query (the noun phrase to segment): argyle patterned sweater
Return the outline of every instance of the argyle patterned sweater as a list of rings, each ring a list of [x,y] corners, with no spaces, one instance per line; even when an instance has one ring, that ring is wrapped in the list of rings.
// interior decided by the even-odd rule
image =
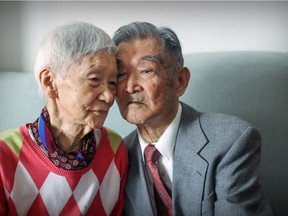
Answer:
[[[84,169],[76,170],[66,170],[56,167],[42,151],[36,143],[32,140],[26,125],[17,129],[13,129],[6,131],[0,133],[0,215],[95,215],[99,216],[110,215],[121,215],[124,199],[124,185],[126,180],[128,157],[126,148],[121,137],[111,130],[106,128],[102,129],[102,136],[95,155],[90,165]]]

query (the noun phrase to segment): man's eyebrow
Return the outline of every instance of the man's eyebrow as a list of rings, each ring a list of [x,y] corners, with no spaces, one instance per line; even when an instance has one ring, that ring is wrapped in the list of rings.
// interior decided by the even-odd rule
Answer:
[[[153,62],[159,64],[161,63],[159,59],[155,56],[147,55],[148,56],[144,56],[140,58],[140,62],[142,60]]]
[[[156,64],[161,64],[161,62],[157,56],[149,55],[145,55],[147,56],[143,56],[138,59],[138,62],[144,61],[148,61]],[[122,58],[116,57],[116,61],[117,65],[120,65],[124,62],[120,59]]]

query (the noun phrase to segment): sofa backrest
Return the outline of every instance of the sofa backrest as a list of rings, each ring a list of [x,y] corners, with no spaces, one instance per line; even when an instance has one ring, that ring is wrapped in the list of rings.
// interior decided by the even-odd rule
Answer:
[[[288,199],[288,190],[286,184],[288,177],[287,166],[288,168],[288,159],[286,155],[288,151],[288,117],[287,113],[288,109],[288,54],[277,52],[253,52],[239,51],[235,52],[218,52],[186,54],[184,57],[186,66],[190,69],[191,75],[190,82],[187,91],[180,99],[200,111],[211,112],[219,112],[238,116],[254,124],[260,131],[262,135],[262,143],[261,180],[265,191],[274,211],[275,215],[288,215],[288,206],[286,202]],[[43,105],[38,95],[38,91],[36,82],[33,73],[9,72],[0,72],[0,130],[16,127],[28,122],[34,121],[38,116]],[[111,109],[106,121],[105,125],[110,128],[115,130],[124,137],[136,127],[129,124],[120,117],[116,102]]]
[[[209,112],[219,112],[238,116],[251,122],[260,130],[262,137],[261,181],[265,191],[274,211],[275,215],[288,215],[288,206],[286,202],[288,199],[288,189],[287,185],[288,173],[288,159],[287,155],[288,149],[288,64],[288,53],[270,52],[248,52],[230,52],[190,54],[185,56],[185,63],[190,69],[191,75],[189,87],[182,99],[198,110]]]
[[[8,129],[17,127],[26,123],[34,121],[40,115],[42,105],[42,101],[38,95],[38,89],[36,81],[34,77],[34,73],[16,72],[0,72],[0,99],[1,103],[0,110],[0,131]]]

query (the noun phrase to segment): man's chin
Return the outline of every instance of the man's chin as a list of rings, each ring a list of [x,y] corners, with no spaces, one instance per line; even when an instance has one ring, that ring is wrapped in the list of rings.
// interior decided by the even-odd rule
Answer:
[[[122,112],[120,109],[120,113],[123,119],[125,119],[128,123],[133,124],[139,124],[143,123],[143,113],[145,113],[145,112],[141,106],[135,107],[137,106],[129,106],[122,110]]]
[[[138,117],[134,115],[135,116],[128,116],[125,118],[124,118],[128,123],[136,125],[139,125],[144,123],[144,120],[142,118],[138,118]]]

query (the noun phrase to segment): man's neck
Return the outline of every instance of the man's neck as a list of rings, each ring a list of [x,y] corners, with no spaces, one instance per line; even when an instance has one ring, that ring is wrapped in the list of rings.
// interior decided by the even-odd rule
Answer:
[[[169,125],[173,120],[175,117],[177,113],[178,109],[177,109],[173,111],[173,114],[172,114],[168,116],[168,114],[165,118],[154,120],[156,121],[150,122],[145,124],[137,125],[137,127],[141,135],[147,142],[152,143],[157,142],[160,138]]]

